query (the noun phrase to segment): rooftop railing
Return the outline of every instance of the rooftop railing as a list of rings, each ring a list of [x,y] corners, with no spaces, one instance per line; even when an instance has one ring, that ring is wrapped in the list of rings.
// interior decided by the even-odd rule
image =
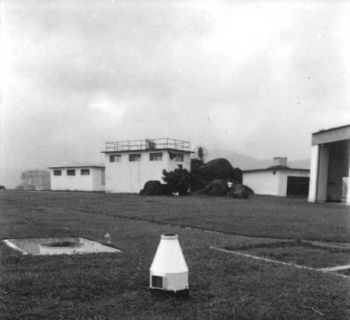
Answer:
[[[190,142],[169,138],[160,138],[156,139],[134,140],[106,142],[105,147],[105,152],[110,152],[131,151],[149,150],[166,149],[172,149],[184,151],[190,151]]]

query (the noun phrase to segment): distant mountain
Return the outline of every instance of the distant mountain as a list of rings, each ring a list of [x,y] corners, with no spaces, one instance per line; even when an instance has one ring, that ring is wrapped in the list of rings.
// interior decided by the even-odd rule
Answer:
[[[222,149],[212,149],[208,151],[208,157],[207,161],[217,158],[225,158],[230,161],[233,167],[238,167],[243,170],[255,169],[260,168],[266,168],[272,165],[272,159],[257,159],[243,154]],[[288,159],[287,163],[289,167],[294,168],[298,168],[309,169],[310,165],[310,159],[294,160],[290,160]]]

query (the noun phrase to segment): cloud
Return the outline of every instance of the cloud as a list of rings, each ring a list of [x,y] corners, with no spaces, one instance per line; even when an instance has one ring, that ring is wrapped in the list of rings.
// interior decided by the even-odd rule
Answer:
[[[193,145],[219,146],[257,157],[268,158],[283,151],[295,159],[309,156],[310,133],[319,129],[343,124],[350,121],[350,116],[347,110],[350,100],[349,89],[348,57],[349,13],[345,2],[329,3],[325,1],[292,2],[260,1],[176,1],[164,3],[160,1],[33,1],[5,1],[4,10],[5,59],[3,64],[4,78],[2,145],[3,163],[19,167],[40,167],[52,162],[67,161],[101,160],[99,152],[106,140],[135,139],[172,136],[191,141]]]
[[[103,95],[99,95],[94,99],[93,99],[89,106],[93,111],[101,112],[106,114],[106,116],[111,117],[115,120],[120,120],[122,117],[124,113],[126,107],[125,103],[113,101],[112,99]]]

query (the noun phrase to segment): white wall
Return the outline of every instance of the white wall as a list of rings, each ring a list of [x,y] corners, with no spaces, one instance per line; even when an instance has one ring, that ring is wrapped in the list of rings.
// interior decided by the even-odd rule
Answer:
[[[316,193],[317,201],[324,202],[326,201],[327,195],[328,174],[329,156],[329,147],[325,145],[321,145],[323,146],[319,146],[319,158],[317,185],[317,189]]]
[[[277,171],[273,175],[273,171],[257,171],[253,172],[243,172],[243,184],[248,186],[257,194],[274,195],[278,195],[279,191],[279,176]]]
[[[56,168],[61,171],[61,176],[57,176],[53,175],[53,169],[50,169],[51,190],[59,190],[82,191],[103,191],[104,187],[101,182],[102,182],[102,170],[99,168],[87,168],[87,167],[83,169],[90,169],[90,175],[81,175],[80,170],[83,168],[68,168],[71,169],[75,169],[75,176],[67,176],[67,168]]]
[[[303,177],[308,177],[309,173],[302,170],[298,171],[284,170],[267,170],[265,171],[243,172],[243,184],[249,187],[257,194],[265,195],[286,196],[287,194],[287,184],[288,176]]]
[[[90,173],[90,174],[92,177],[92,190],[95,191],[104,191],[105,189],[105,169],[95,168],[91,168]]]
[[[190,153],[184,154],[184,161],[182,162],[171,160],[168,151],[151,150],[153,151],[146,151],[125,153],[121,153],[121,162],[110,162],[109,158],[110,154],[106,154],[106,161],[105,165],[106,171],[106,192],[123,193],[139,193],[147,181],[152,180],[158,180],[162,182],[162,173],[163,169],[170,171],[174,170],[180,163],[184,169],[190,170]],[[164,153],[161,161],[150,161],[149,156],[150,153],[158,153],[160,152]],[[141,153],[141,160],[132,162],[129,161],[129,154],[134,153]]]
[[[311,147],[311,152],[310,173],[310,179],[309,188],[308,201],[311,202],[315,202],[317,199],[317,188],[318,180],[319,160],[319,147],[320,146],[316,145]]]

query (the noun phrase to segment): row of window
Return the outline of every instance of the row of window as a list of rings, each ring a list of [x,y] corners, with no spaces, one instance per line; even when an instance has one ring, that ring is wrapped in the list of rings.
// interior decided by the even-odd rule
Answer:
[[[69,176],[75,176],[76,174],[76,169],[67,169],[66,173],[68,177]],[[90,169],[80,169],[80,175],[90,175]],[[60,169],[57,169],[53,170],[53,175],[56,176],[61,176],[62,174],[62,170]]]
[[[184,160],[184,155],[180,153],[169,152],[170,158],[172,160],[178,161],[179,162],[183,162]],[[163,155],[163,153],[159,152],[155,153],[150,153],[149,156],[149,160],[152,161],[162,161]],[[131,162],[140,161],[141,159],[141,154],[138,153],[128,154],[129,158],[130,163]],[[109,161],[112,162],[121,162],[121,154],[116,154],[118,155],[110,155],[109,157]]]

